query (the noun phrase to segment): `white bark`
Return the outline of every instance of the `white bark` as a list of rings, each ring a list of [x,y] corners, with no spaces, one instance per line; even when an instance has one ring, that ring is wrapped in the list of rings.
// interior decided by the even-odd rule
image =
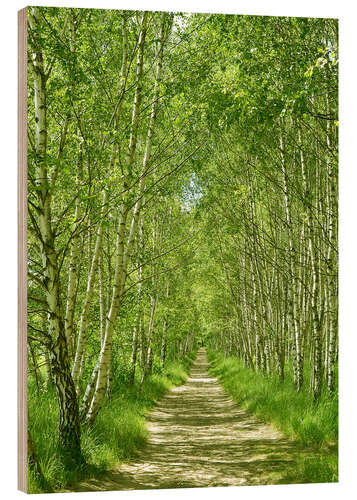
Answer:
[[[72,376],[78,393],[79,386],[80,368],[83,367],[83,359],[87,337],[88,330],[89,312],[93,296],[95,279],[98,265],[98,261],[101,251],[103,231],[103,221],[107,206],[108,195],[107,190],[103,190],[102,195],[103,196],[102,201],[101,214],[96,236],[96,241],[88,276],[86,292],[80,321],[80,325],[74,362],[72,372]]]

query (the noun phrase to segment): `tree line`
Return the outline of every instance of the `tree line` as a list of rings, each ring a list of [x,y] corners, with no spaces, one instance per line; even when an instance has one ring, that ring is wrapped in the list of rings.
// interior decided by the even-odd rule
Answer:
[[[304,384],[304,366],[311,366],[308,384],[317,401],[325,384],[330,393],[336,392],[338,309],[337,305],[338,289],[338,190],[337,35],[337,21],[331,20],[280,18],[232,18],[228,24],[226,18],[219,31],[226,30],[226,24],[234,25],[235,34],[221,49],[224,55],[224,69],[215,65],[212,80],[212,99],[216,99],[217,85],[225,97],[220,100],[222,110],[212,128],[213,154],[208,167],[201,175],[203,225],[212,238],[203,257],[210,265],[200,264],[210,276],[211,295],[209,307],[210,346],[242,358],[246,365],[267,374],[278,373],[283,381],[285,369],[292,369],[294,383],[298,392]],[[247,47],[245,53],[237,57],[242,47]]]

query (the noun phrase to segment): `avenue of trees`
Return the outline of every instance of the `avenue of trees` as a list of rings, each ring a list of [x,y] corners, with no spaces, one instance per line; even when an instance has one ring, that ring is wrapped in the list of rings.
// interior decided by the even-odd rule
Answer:
[[[65,453],[77,459],[81,453],[81,429],[94,423],[106,399],[113,397],[119,377],[140,389],[145,379],[163,368],[168,360],[180,359],[204,341],[207,347],[241,358],[246,365],[267,375],[278,373],[281,379],[291,369],[297,392],[307,384],[317,401],[325,389],[334,394],[337,382],[337,202],[338,121],[337,108],[338,37],[336,20],[201,14],[182,14],[112,10],[28,7],[28,348],[29,372],[40,392],[49,384],[55,385],[59,415],[57,440]]]

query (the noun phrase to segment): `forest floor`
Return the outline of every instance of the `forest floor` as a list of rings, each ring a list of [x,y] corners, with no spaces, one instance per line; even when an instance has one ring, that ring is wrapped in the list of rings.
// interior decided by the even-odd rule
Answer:
[[[285,482],[284,477],[295,468],[296,460],[304,451],[292,441],[272,426],[262,422],[237,406],[222,388],[217,379],[208,374],[208,364],[206,352],[203,348],[198,351],[198,355],[191,368],[190,376],[185,384],[169,391],[148,415],[149,440],[138,453],[137,457],[127,464],[123,464],[96,478],[90,478],[69,486],[65,491],[89,491],[178,488],[274,484]]]

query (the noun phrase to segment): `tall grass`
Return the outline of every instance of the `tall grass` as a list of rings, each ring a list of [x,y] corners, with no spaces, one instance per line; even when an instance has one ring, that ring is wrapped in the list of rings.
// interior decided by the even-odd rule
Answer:
[[[208,357],[211,364],[210,372],[217,376],[224,388],[241,407],[254,414],[262,420],[273,424],[296,442],[298,446],[311,448],[312,454],[308,459],[303,457],[298,461],[296,474],[297,482],[322,482],[337,481],[338,472],[337,459],[338,423],[338,394],[330,395],[324,390],[319,401],[314,403],[313,396],[306,386],[298,393],[293,384],[291,374],[287,373],[285,381],[280,381],[278,376],[274,375],[268,376],[258,373],[247,367],[238,359],[234,357],[225,358],[222,354],[210,351]],[[289,481],[294,482],[292,476]]]
[[[188,376],[188,369],[195,355],[191,354],[182,361],[173,362],[146,379],[140,391],[138,381],[131,388],[124,379],[117,383],[115,392],[110,401],[106,401],[92,427],[83,427],[81,437],[82,452],[85,460],[80,464],[76,470],[69,470],[65,468],[57,451],[57,439],[58,409],[55,391],[53,385],[37,394],[34,381],[29,380],[28,395],[29,429],[36,448],[44,478],[40,481],[29,469],[28,484],[28,493],[37,493],[60,490],[70,483],[90,475],[100,475],[108,468],[118,464],[134,456],[139,448],[146,442],[147,434],[145,415],[153,407],[163,394],[176,385],[182,384]]]

